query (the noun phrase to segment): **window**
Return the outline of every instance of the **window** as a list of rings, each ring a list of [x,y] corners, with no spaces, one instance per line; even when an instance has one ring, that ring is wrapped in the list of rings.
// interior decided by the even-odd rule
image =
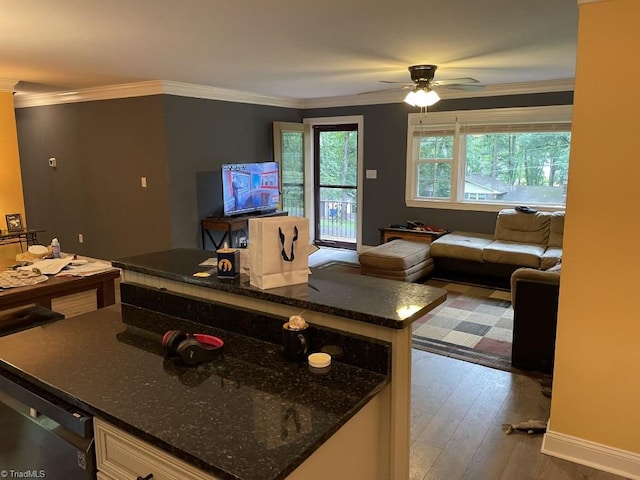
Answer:
[[[523,205],[561,208],[565,205],[571,134],[571,106],[538,107],[415,114],[409,114],[406,200],[408,206],[454,208],[479,207],[484,210],[498,209],[511,205]]]

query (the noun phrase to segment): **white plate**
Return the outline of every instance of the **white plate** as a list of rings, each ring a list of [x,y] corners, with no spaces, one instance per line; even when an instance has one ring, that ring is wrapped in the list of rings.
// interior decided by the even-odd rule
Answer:
[[[48,253],[48,248],[42,245],[33,245],[28,248],[28,252],[34,255],[43,255],[47,253]]]

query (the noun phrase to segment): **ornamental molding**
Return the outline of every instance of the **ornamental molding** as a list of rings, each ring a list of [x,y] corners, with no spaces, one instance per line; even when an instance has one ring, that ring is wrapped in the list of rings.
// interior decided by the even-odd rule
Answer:
[[[397,103],[402,103],[404,97],[396,91],[383,91],[371,94],[309,99],[300,99],[268,96],[242,91],[199,85],[157,80],[69,91],[47,93],[27,94],[16,93],[14,100],[16,108],[20,108],[136,97],[166,94],[193,98],[301,109]],[[488,85],[483,90],[471,92],[466,91],[440,90],[440,96],[444,99],[480,97],[574,91],[574,78],[566,79],[494,85]],[[9,91],[13,91],[13,86],[18,82],[13,82]]]
[[[14,89],[15,85],[19,82],[17,80],[5,79],[0,78],[0,92],[3,93],[14,93]]]
[[[16,94],[15,99],[16,108],[20,108],[82,102],[157,95],[164,94],[204,99],[228,101],[238,103],[247,103],[295,108],[300,108],[300,100],[265,96],[241,91],[183,83],[157,80],[142,82],[59,92],[32,94]]]

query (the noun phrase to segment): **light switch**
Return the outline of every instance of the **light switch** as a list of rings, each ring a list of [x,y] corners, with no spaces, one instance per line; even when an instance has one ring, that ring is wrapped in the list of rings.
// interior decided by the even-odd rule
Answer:
[[[366,170],[366,178],[369,179],[377,179],[377,170]]]
[[[147,178],[145,177],[141,177],[141,186],[142,188],[146,188],[147,186]]]

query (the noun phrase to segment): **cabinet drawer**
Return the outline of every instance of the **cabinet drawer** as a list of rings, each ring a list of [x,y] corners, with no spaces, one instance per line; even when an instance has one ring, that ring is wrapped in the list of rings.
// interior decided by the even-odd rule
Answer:
[[[153,474],[153,480],[220,480],[206,473],[158,448],[151,445],[95,417],[95,437],[97,468],[100,474],[104,474],[102,478],[107,480],[116,479],[124,479],[128,480]]]

